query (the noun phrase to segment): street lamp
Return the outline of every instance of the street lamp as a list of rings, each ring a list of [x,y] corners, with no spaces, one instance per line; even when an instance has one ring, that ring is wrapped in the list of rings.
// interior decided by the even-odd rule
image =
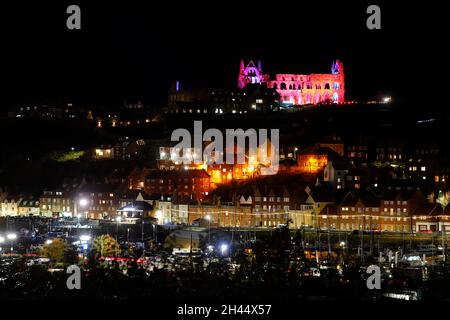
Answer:
[[[211,217],[210,215],[206,215],[205,218],[207,220],[208,220],[208,242],[210,245],[211,241]]]
[[[156,212],[156,215],[157,223],[161,223],[161,221],[163,225],[164,221],[163,220],[164,216],[163,218],[163,213],[162,211],[158,209]]]
[[[116,242],[118,242],[118,234],[119,224],[121,221],[121,217],[119,216],[117,217],[116,218]]]
[[[221,252],[222,256],[224,256],[228,249],[228,245],[226,244],[222,244],[220,247]]]
[[[82,242],[86,242],[90,240],[91,238],[91,236],[89,235],[81,235],[80,237],[80,241]]]
[[[2,236],[0,236],[0,245],[5,242],[5,238]],[[2,249],[0,246],[0,251],[1,253]]]
[[[157,229],[157,225],[155,224],[152,225],[153,231],[153,238],[156,244],[157,244],[158,241],[157,236],[157,231],[158,233]]]
[[[80,220],[81,216],[79,213],[76,215],[78,220],[77,221],[77,228],[81,227],[80,226]]]
[[[83,257],[85,257],[85,254],[88,249],[88,243],[91,239],[91,236],[89,235],[81,235],[80,238],[80,244],[82,249]]]
[[[14,233],[8,233],[7,236],[7,238],[10,242],[10,257],[12,254],[14,241],[17,237],[18,236]]]
[[[84,198],[81,198],[74,202],[74,215],[78,217],[78,221],[79,221],[80,215],[78,212],[78,207],[83,208],[85,208],[89,203],[88,199]],[[87,219],[87,215],[86,213],[86,217]]]
[[[11,233],[7,234],[7,239],[11,240],[15,240],[17,237],[18,236],[14,233]]]
[[[49,239],[47,240],[46,241],[46,245],[49,245],[53,243],[53,240]]]

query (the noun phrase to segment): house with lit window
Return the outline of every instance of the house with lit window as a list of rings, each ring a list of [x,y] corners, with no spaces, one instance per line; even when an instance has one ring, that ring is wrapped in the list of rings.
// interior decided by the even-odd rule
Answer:
[[[375,167],[351,167],[346,174],[345,181],[345,187],[350,190],[361,190],[365,189],[369,187],[377,187],[379,180],[379,170]]]
[[[405,146],[407,146],[406,141],[392,138],[388,141],[379,141],[375,148],[375,161],[382,163],[404,163],[406,160],[406,150]]]
[[[380,212],[380,198],[370,191],[366,191],[364,192],[348,192],[342,200],[337,206],[337,223],[332,227],[342,230],[380,230],[381,227],[379,214]],[[332,224],[328,220],[327,225]]]
[[[311,219],[313,227],[319,227],[320,223],[319,219],[319,215],[326,206],[335,202],[335,197],[332,193],[327,190],[324,190],[320,188],[312,188],[306,187],[305,191],[308,195],[307,200],[306,198],[305,204],[311,206],[313,215]]]
[[[18,212],[18,207],[21,201],[22,201],[22,197],[18,195],[16,196],[6,196],[1,203],[1,216],[17,216],[19,211]]]
[[[145,192],[150,195],[168,195],[176,193],[180,195],[189,197],[193,199],[200,200],[207,196],[210,191],[210,177],[205,170],[183,170],[179,171],[167,170],[152,170],[146,177],[144,187]]]
[[[369,144],[364,137],[360,136],[355,138],[350,138],[346,140],[345,149],[345,156],[346,158],[355,162],[359,162],[366,163],[369,159]]]
[[[253,199],[253,205],[256,225],[262,227],[277,227],[280,225],[287,225],[289,221],[290,195],[286,188],[274,186],[270,187],[266,185],[260,188],[255,188]]]
[[[303,185],[301,187],[294,189],[291,193],[290,199],[289,220],[291,228],[312,227],[314,226],[314,221],[315,216],[314,211],[314,205],[306,202],[309,196]]]
[[[189,206],[187,203],[175,202],[177,203],[172,203],[172,222],[175,224],[188,224],[189,220],[188,214],[189,210]]]
[[[172,203],[174,196],[170,194],[171,195],[158,195],[154,194],[151,198],[153,201],[154,206],[153,217],[157,219],[157,224],[174,224],[174,218],[172,208]]]
[[[346,187],[347,175],[350,170],[354,168],[354,165],[348,162],[338,161],[331,161],[327,163],[324,169],[324,182],[329,183],[334,189],[338,190],[347,188]]]
[[[40,214],[40,210],[39,199],[37,199],[33,197],[28,197],[23,199],[22,199],[18,206],[18,215],[21,216],[39,216]]]
[[[108,184],[85,184],[76,192],[74,202],[75,202],[74,207],[75,216],[79,215],[86,218],[93,219],[111,219],[115,217],[119,204],[116,195],[116,187]]]
[[[114,154],[113,149],[111,145],[101,145],[94,149],[94,151],[93,158],[97,160],[106,159],[112,159],[114,158]]]
[[[347,193],[340,202],[332,203],[324,206],[318,216],[318,226],[321,228],[343,230],[368,230],[398,232],[409,232],[419,230],[425,231],[439,228],[439,224],[438,215],[434,214],[430,208],[430,204],[426,204],[423,196],[420,192],[411,190],[405,191],[398,190],[394,191],[387,190],[383,195],[377,195],[370,190],[364,191],[352,191]]]
[[[440,231],[443,226],[446,230],[450,231],[450,229],[447,225],[447,221],[450,222],[449,218],[450,216],[448,210],[443,211],[439,204],[433,203],[425,203],[412,213],[411,218],[412,224],[411,222],[412,231],[418,233],[428,233]],[[445,223],[440,225],[440,217]]]
[[[424,196],[420,191],[412,189],[407,190],[387,190],[383,195],[381,199],[380,211],[381,219],[381,230],[392,231],[400,231],[404,232],[411,231],[414,225],[411,219],[412,215],[418,213],[418,208],[422,207],[425,204],[426,200]]]
[[[121,222],[128,223],[135,223],[143,219],[151,217],[151,213],[153,212],[153,206],[148,203],[148,202],[140,200],[136,200],[131,203],[125,206],[121,207],[117,209],[117,217],[121,217]]]
[[[188,205],[188,222],[190,225],[201,222],[202,226],[223,227],[231,227],[235,228],[244,227],[254,227],[256,222],[254,220],[256,217],[252,215],[252,205],[241,205],[239,202],[235,203],[221,203],[219,202],[214,204],[204,204],[200,203]]]
[[[55,216],[64,217],[72,217],[74,212],[74,202],[73,198],[72,193],[62,189],[55,190],[44,190],[42,194],[39,199],[40,211],[40,215],[48,217],[57,217]]]

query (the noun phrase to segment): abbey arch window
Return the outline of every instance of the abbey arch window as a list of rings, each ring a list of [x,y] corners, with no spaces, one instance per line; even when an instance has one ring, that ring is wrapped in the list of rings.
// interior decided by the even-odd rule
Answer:
[[[339,102],[338,101],[338,94],[339,93],[335,92],[332,97],[332,101],[335,103]]]
[[[311,94],[307,94],[306,97],[306,104],[311,104],[312,103],[311,99],[312,101],[311,96]]]
[[[282,90],[286,90],[286,85],[283,81],[280,85],[280,89]]]
[[[330,84],[329,83],[325,83],[324,88],[325,89],[330,89]]]
[[[319,103],[321,102],[321,97],[319,93],[317,93],[314,98],[314,103],[318,104]]]
[[[306,89],[312,89],[312,84],[308,83],[306,86]]]
[[[339,89],[339,83],[338,82],[334,82],[333,85],[333,89]]]
[[[289,85],[289,90],[292,90],[293,89],[292,86],[293,85]]]

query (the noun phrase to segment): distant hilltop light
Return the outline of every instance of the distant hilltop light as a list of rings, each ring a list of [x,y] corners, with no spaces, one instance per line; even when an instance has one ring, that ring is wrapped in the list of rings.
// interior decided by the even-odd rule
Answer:
[[[389,95],[389,97],[384,97],[383,99],[383,103],[390,103],[392,99]]]

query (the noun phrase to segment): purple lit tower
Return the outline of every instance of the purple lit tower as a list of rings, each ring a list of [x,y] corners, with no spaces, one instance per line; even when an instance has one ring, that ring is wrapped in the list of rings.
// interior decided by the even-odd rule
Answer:
[[[262,72],[261,62],[259,60],[257,67],[251,60],[245,67],[243,59],[240,63],[240,68],[238,80],[238,87],[241,89],[245,88],[247,84],[259,84],[267,82],[267,75],[264,75]]]

